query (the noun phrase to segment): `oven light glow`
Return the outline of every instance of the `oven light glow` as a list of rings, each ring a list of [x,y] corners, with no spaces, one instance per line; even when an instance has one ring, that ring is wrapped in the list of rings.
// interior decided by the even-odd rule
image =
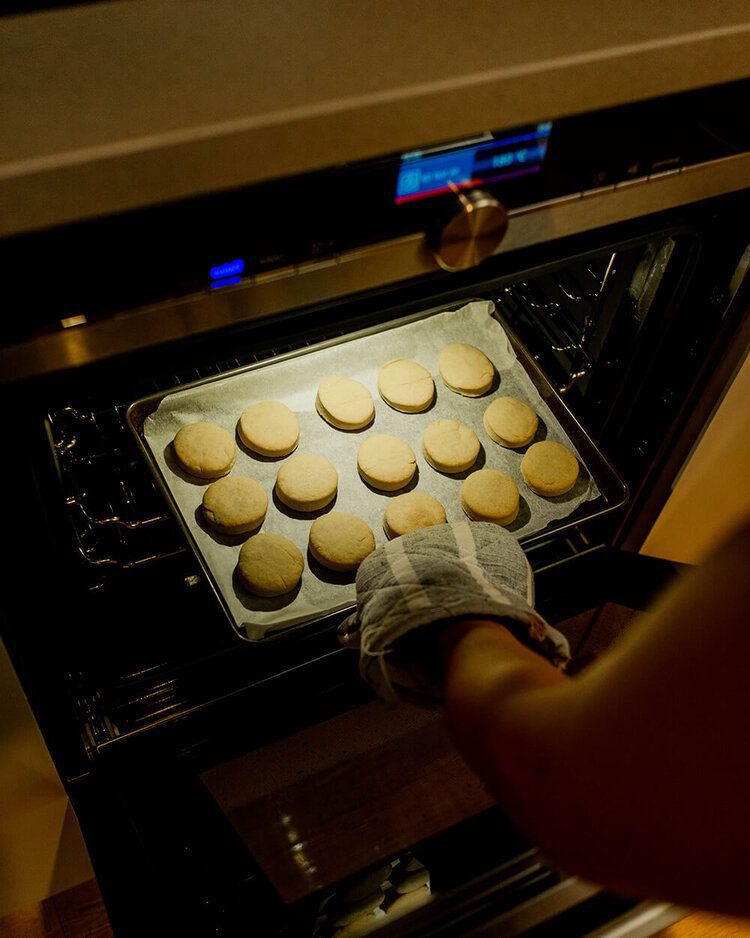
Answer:
[[[225,279],[233,276],[240,275],[244,272],[245,260],[241,258],[215,266],[210,269],[210,278],[213,280]]]
[[[230,276],[219,279],[212,280],[210,284],[210,289],[218,289],[239,283],[243,280],[241,276]]]
[[[87,322],[87,316],[80,314],[61,319],[60,322],[62,328],[69,328],[86,324]]]

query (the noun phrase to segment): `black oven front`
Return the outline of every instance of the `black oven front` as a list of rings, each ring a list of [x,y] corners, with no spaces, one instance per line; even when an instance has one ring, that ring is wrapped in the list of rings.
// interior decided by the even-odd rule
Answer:
[[[437,719],[412,713],[398,730],[380,714],[335,635],[340,615],[326,616],[276,640],[248,647],[228,629],[205,577],[137,449],[124,415],[134,400],[432,308],[478,297],[489,300],[566,406],[628,485],[627,504],[538,538],[529,549],[541,612],[553,623],[567,623],[580,663],[604,643],[583,613],[607,603],[641,609],[672,573],[672,566],[637,556],[636,551],[747,339],[748,146],[730,118],[748,86],[742,85],[494,134],[302,178],[31,236],[0,245],[0,256],[24,286],[19,315],[7,324],[2,355],[9,458],[5,472],[7,529],[12,539],[2,634],[78,815],[117,934],[318,935],[323,938],[342,930],[369,874],[387,883],[427,868],[434,900],[402,917],[383,913],[381,934],[582,934],[622,918],[664,922],[664,909],[604,894],[550,866],[498,810],[473,791],[458,818],[439,808],[411,839],[380,831],[374,803],[358,833],[360,847],[328,841],[328,855],[350,850],[356,862],[300,891],[263,851],[279,830],[259,824],[256,850],[222,807],[213,773],[230,764],[253,790],[258,818],[277,810],[295,875],[313,863],[281,807],[315,795],[318,807],[356,789],[352,818],[373,792],[356,788],[375,755],[394,771],[406,748],[418,750],[437,779],[447,747]],[[479,189],[509,210],[506,239],[477,265],[447,271],[441,238],[466,193]],[[301,206],[292,237],[277,205]],[[356,736],[372,742],[343,758],[336,745]],[[41,257],[48,275],[30,279]],[[461,794],[471,784],[454,766]],[[367,850],[382,839],[382,856]]]

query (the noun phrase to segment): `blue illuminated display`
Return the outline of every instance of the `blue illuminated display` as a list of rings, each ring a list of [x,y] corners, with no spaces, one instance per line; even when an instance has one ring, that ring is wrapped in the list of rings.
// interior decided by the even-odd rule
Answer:
[[[538,172],[545,156],[552,123],[546,122],[509,132],[506,136],[494,137],[490,134],[468,144],[413,151],[402,155],[397,182],[395,200],[398,204],[447,192],[454,188],[462,188]]]
[[[245,262],[242,258],[215,266],[210,269],[210,279],[215,280],[241,275],[244,272]]]
[[[397,181],[397,200],[449,189],[449,181],[460,187],[469,183],[473,177],[473,171],[476,149],[470,149],[421,159],[417,161],[402,164]]]
[[[218,289],[236,284],[242,282],[242,277],[237,275],[238,276],[231,276],[212,280],[210,284],[211,289]]]

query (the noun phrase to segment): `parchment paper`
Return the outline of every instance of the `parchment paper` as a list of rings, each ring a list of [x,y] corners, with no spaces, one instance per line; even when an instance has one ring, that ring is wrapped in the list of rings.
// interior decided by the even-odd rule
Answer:
[[[545,498],[533,494],[524,483],[519,469],[523,452],[502,448],[487,435],[482,423],[483,412],[495,396],[510,395],[526,401],[539,413],[540,425],[535,441],[551,438],[576,450],[517,359],[502,326],[492,317],[493,305],[487,302],[474,302],[456,311],[443,312],[286,361],[274,362],[242,374],[168,395],[144,424],[144,435],[168,487],[230,611],[236,627],[254,641],[268,633],[354,604],[354,575],[333,573],[323,568],[306,552],[310,522],[330,509],[357,514],[369,523],[379,544],[386,540],[381,523],[389,498],[417,487],[433,495],[445,506],[448,522],[466,520],[458,498],[463,478],[482,466],[504,470],[516,481],[522,498],[519,516],[509,529],[521,538],[571,514],[581,503],[601,494],[579,456],[582,471],[574,488],[564,496]],[[182,473],[173,460],[170,443],[181,426],[197,421],[213,421],[234,433],[239,416],[249,403],[273,399],[285,402],[297,415],[300,425],[300,442],[295,454],[317,453],[332,461],[339,474],[339,488],[335,503],[318,513],[302,514],[289,510],[272,495],[276,475],[284,460],[273,460],[250,454],[238,440],[238,454],[233,473],[254,476],[269,493],[269,509],[262,530],[286,535],[300,548],[307,562],[299,590],[277,599],[260,599],[246,592],[233,574],[244,537],[231,538],[216,534],[203,523],[200,506],[207,483]],[[356,467],[356,451],[366,435],[383,433],[398,435],[409,443],[417,456],[418,472],[408,488],[394,493],[378,493],[362,482]],[[322,377],[340,373],[360,380],[372,393],[376,410],[374,423],[360,432],[342,432],[328,425],[315,411],[316,391]],[[478,461],[470,471],[456,476],[442,475],[427,464],[421,450],[421,435],[429,422],[444,418],[454,418],[474,428],[482,445]],[[414,359],[432,372],[437,391],[434,406],[420,414],[401,414],[384,403],[377,393],[377,374],[382,363],[397,357]],[[467,342],[485,351],[500,375],[492,389],[480,398],[463,397],[447,389],[438,375],[438,358],[443,346],[455,342]]]

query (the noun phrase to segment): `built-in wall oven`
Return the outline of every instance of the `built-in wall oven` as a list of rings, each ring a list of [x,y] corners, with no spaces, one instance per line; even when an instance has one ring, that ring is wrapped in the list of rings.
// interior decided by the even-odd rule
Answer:
[[[385,935],[647,934],[679,913],[659,903],[611,895],[558,869],[525,840],[452,750],[438,713],[409,705],[387,711],[360,681],[354,656],[336,639],[341,609],[247,642],[232,626],[203,564],[145,457],[134,402],[159,400],[177,389],[296,360],[322,347],[347,348],[362,335],[379,336],[434,309],[459,310],[472,300],[489,303],[537,389],[589,459],[600,460],[609,473],[596,496],[522,540],[536,574],[538,608],[572,638],[575,666],[584,667],[675,572],[671,566],[636,554],[678,471],[748,344],[750,175],[749,84],[743,82],[585,115],[496,131],[313,174],[8,239],[0,244],[6,296],[0,355],[5,433],[6,590],[2,633],[81,824],[117,935]]]

